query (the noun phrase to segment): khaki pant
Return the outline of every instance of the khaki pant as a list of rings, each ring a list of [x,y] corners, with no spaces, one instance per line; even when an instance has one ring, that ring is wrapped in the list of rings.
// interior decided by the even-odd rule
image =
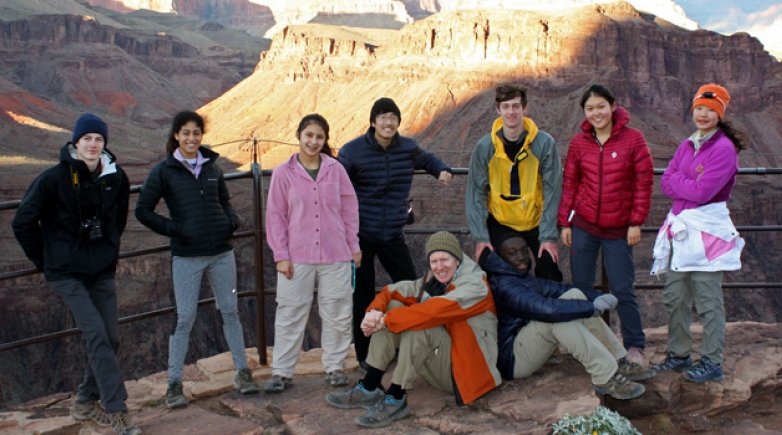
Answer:
[[[316,277],[318,290],[318,307],[322,325],[321,332],[322,362],[325,372],[343,369],[344,361],[349,351],[351,339],[352,305],[351,270],[350,262],[339,262],[331,264],[314,265],[294,263],[294,275],[290,281],[278,272],[275,323],[275,339],[272,364],[272,373],[286,377],[292,377],[301,352],[305,329],[313,299]]]
[[[372,335],[370,342],[367,363],[372,366],[385,372],[395,357],[398,349],[397,363],[392,376],[392,382],[399,385],[404,389],[412,389],[415,380],[419,375],[435,388],[448,392],[454,392],[451,371],[451,339],[444,327],[435,327],[429,329],[414,331],[406,331],[396,334],[383,330]]]
[[[514,378],[526,378],[542,367],[560,344],[583,365],[591,377],[593,384],[605,384],[617,371],[617,360],[628,354],[621,343],[602,319],[598,317],[589,318],[557,323],[548,323],[537,321],[532,321],[520,330],[514,342],[514,353],[515,359]],[[574,288],[561,295],[561,299],[587,299],[579,289]]]
[[[692,336],[690,332],[693,300],[700,321],[703,327],[703,337],[700,352],[701,356],[707,356],[712,363],[722,364],[725,341],[725,313],[722,286],[722,272],[676,272],[669,269],[665,286],[663,290],[663,302],[669,315],[668,326],[668,343],[667,350],[678,356],[688,356],[692,350]]]

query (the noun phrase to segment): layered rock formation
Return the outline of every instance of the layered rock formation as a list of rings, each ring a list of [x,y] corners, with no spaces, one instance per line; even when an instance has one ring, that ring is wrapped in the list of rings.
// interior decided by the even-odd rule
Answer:
[[[305,433],[371,433],[356,426],[353,419],[364,410],[340,410],[327,405],[322,397],[332,390],[323,382],[320,348],[305,353],[297,366],[293,385],[280,395],[241,396],[233,392],[233,369],[229,353],[201,360],[185,369],[184,392],[192,401],[186,409],[166,410],[162,399],[166,389],[165,372],[126,383],[130,397],[128,401],[134,421],[148,434],[187,433],[192,435],[220,433],[262,434]],[[673,435],[695,433],[777,434],[782,426],[782,383],[777,375],[782,368],[781,326],[743,322],[728,325],[725,381],[700,384],[685,382],[677,373],[666,373],[646,382],[646,394],[632,401],[620,401],[604,398],[603,404],[625,415],[643,433]],[[456,406],[453,395],[437,391],[420,379],[406,398],[413,411],[410,416],[372,433],[442,433],[549,434],[553,423],[564,416],[588,414],[602,403],[592,390],[589,377],[581,366],[568,355],[561,364],[547,365],[529,379],[508,381],[469,406]],[[45,433],[95,433],[99,428],[89,423],[79,424],[67,415],[72,398],[66,393],[46,397],[0,412],[0,430]],[[649,353],[661,359],[666,330],[648,330]],[[259,366],[256,353],[251,349],[248,353],[255,380],[263,382],[271,376],[269,367]],[[361,377],[351,356],[345,365],[353,381]],[[391,382],[387,373],[384,384]]]
[[[703,82],[715,80],[727,85],[733,96],[729,115],[753,136],[752,145],[741,156],[742,166],[780,166],[777,154],[782,138],[782,68],[748,35],[725,37],[706,31],[687,32],[622,4],[555,13],[457,11],[433,15],[397,31],[337,28],[324,26],[291,26],[276,35],[270,49],[262,55],[253,74],[202,110],[209,120],[207,142],[217,144],[255,137],[295,143],[294,129],[303,114],[321,111],[332,124],[331,143],[338,146],[366,130],[371,103],[380,96],[392,96],[402,108],[402,134],[412,135],[454,167],[467,167],[474,142],[486,133],[494,116],[493,86],[506,79],[525,83],[530,89],[529,115],[545,130],[555,135],[562,155],[582,116],[577,100],[587,83],[602,82],[612,88],[650,142],[656,167],[664,167],[679,140],[691,133],[688,110],[693,91]],[[182,36],[149,34],[153,21],[144,13],[106,16],[93,9],[97,19],[54,17],[51,31],[30,30],[29,20],[49,21],[42,17],[5,19],[0,67],[0,139],[4,152],[24,163],[2,173],[5,199],[18,199],[33,177],[56,158],[55,147],[69,138],[69,129],[79,110],[94,110],[107,117],[112,129],[112,144],[137,185],[159,158],[167,123],[174,111],[200,104],[198,96],[218,88],[240,60],[254,65],[255,58],[227,55],[224,68],[216,59],[229,51],[201,33],[179,27]],[[69,390],[78,382],[81,353],[77,339],[0,354],[2,400],[13,402],[54,390]],[[19,279],[0,290],[3,309],[0,343],[70,327],[68,314],[40,277]],[[120,262],[121,314],[132,314],[169,305],[168,253]],[[444,190],[433,179],[417,176],[413,198],[418,220],[415,228],[464,228],[464,175]],[[769,177],[741,177],[732,206],[737,225],[782,223],[779,181]],[[123,327],[123,342],[128,345],[124,363],[133,377],[164,369],[170,317],[149,324]],[[728,281],[780,281],[779,254],[766,248],[782,241],[776,233],[749,233],[743,272],[726,276]],[[782,301],[776,290],[726,290],[728,317],[732,320],[781,321]],[[219,319],[209,307],[200,314],[190,359],[212,354],[220,346]],[[250,149],[246,143],[218,147],[226,172],[247,167]],[[645,325],[661,325],[665,318],[658,291],[641,291]],[[122,245],[124,249],[164,244],[132,219]],[[290,155],[295,147],[261,142],[262,164],[269,169]],[[252,289],[253,267],[249,242],[238,246],[241,289]],[[235,205],[246,221],[253,216],[246,182],[230,183]],[[27,267],[8,231],[1,238],[6,269]],[[638,281],[646,284],[651,244],[648,236],[636,250]],[[670,203],[658,193],[647,226],[658,226]],[[249,343],[253,343],[254,302],[244,300],[243,313]],[[415,258],[422,258],[423,235],[409,236]],[[273,267],[266,265],[266,287],[274,287]],[[12,213],[0,214],[0,226],[8,230]],[[306,345],[317,344],[316,322]],[[146,21],[145,32],[125,30]],[[153,23],[182,20],[172,14]],[[41,40],[24,41],[27,34],[40,35]],[[461,236],[471,253],[469,237]]]

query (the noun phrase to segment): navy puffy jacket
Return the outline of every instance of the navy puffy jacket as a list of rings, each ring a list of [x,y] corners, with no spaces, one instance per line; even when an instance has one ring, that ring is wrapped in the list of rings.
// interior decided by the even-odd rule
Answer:
[[[347,171],[357,195],[359,206],[359,238],[374,242],[388,242],[400,239],[403,235],[403,228],[408,218],[408,199],[415,170],[422,169],[437,178],[442,171],[452,172],[450,168],[434,155],[420,148],[415,140],[397,134],[387,149],[378,144],[374,136],[375,130],[371,126],[365,134],[347,143],[340,149],[338,158]]]
[[[581,289],[589,300],[557,299],[574,285],[539,279],[526,272],[519,271],[500,258],[496,251],[492,251],[481,265],[488,274],[497,310],[499,350],[498,367],[502,376],[507,379],[513,379],[514,362],[513,345],[516,336],[521,329],[533,320],[548,323],[556,323],[591,317],[594,313],[594,307],[591,301],[601,294],[591,289]]]

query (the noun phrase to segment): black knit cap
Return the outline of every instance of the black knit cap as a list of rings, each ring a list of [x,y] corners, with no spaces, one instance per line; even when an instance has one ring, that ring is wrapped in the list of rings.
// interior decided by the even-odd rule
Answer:
[[[390,98],[385,97],[379,99],[375,101],[372,107],[370,115],[370,123],[375,122],[376,117],[383,114],[388,113],[394,113],[397,117],[401,123],[401,113],[399,108],[394,101]]]
[[[509,239],[514,237],[523,238],[519,233],[509,228],[502,228],[500,231],[490,232],[490,241],[494,249],[499,249],[503,242]]]
[[[97,133],[102,135],[104,140],[104,146],[107,146],[109,140],[107,124],[99,117],[91,113],[83,113],[77,120],[73,130],[71,142],[75,144],[85,135],[89,133]]]

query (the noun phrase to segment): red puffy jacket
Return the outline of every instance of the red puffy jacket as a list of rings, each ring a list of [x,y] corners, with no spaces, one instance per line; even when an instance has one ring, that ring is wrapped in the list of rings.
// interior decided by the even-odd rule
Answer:
[[[629,113],[623,107],[617,107],[613,113],[613,124],[611,136],[601,148],[593,134],[593,126],[585,119],[581,125],[582,131],[575,135],[570,144],[567,154],[564,168],[563,191],[558,214],[558,225],[562,227],[571,227],[569,220],[571,210],[575,212],[580,218],[600,228],[623,228],[641,225],[648,216],[653,185],[653,163],[648,146],[640,131],[626,126],[630,119]]]

